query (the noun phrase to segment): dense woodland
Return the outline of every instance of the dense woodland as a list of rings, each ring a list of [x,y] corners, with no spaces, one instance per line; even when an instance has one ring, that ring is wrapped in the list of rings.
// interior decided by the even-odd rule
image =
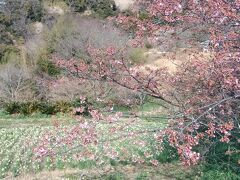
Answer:
[[[202,179],[240,179],[240,33],[240,2],[236,0],[148,0],[124,1],[104,0],[0,0],[0,143],[0,178],[15,177],[32,179],[30,174],[42,173],[47,169],[49,173],[55,170],[81,169],[80,173],[60,176],[67,179]],[[127,176],[124,171],[126,167],[135,169]],[[172,171],[168,172],[169,167]]]

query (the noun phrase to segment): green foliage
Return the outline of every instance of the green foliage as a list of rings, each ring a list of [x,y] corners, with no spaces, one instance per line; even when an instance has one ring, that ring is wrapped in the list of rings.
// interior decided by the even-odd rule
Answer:
[[[10,25],[10,18],[7,16],[1,11],[0,12],[0,20],[2,27],[3,25],[6,26]]]
[[[37,101],[31,101],[29,102],[13,102],[5,103],[3,106],[4,111],[8,113],[9,114],[14,114],[31,115],[35,113],[39,113],[49,115],[53,115],[59,112],[63,113],[67,113],[71,111],[71,103],[67,102],[60,101],[58,102],[51,102],[41,101],[43,102]]]
[[[131,107],[127,106],[128,105],[114,104],[113,107],[113,111],[120,112],[127,112],[131,111]]]
[[[2,12],[0,12],[0,64],[2,63],[6,63],[8,60],[10,55],[13,54],[18,54],[19,50],[15,47],[13,45],[13,40],[14,36],[10,33],[10,31],[9,27],[11,23],[10,20],[11,19]]]
[[[103,179],[110,180],[122,180],[126,179],[126,176],[121,172],[114,172],[110,174],[105,178]]]
[[[7,63],[10,59],[11,61],[11,57],[18,56],[19,56],[19,49],[16,48],[16,47],[9,45],[1,45],[0,43],[0,64]]]
[[[122,14],[126,16],[133,16],[135,14],[131,11],[133,10],[127,9],[123,11],[122,10]]]
[[[56,112],[67,113],[69,113],[72,109],[72,104],[70,102],[62,101],[57,101],[56,103],[55,101],[55,106]]]
[[[220,180],[239,180],[240,178],[240,176],[231,171],[214,170],[213,170],[211,170],[203,172],[203,175],[201,177],[202,180],[217,180],[215,179]]]
[[[50,102],[46,102],[46,101],[44,102],[40,102],[38,106],[39,111],[43,114],[53,115],[57,113],[56,109],[54,104]]]
[[[64,0],[67,4],[69,6],[76,12],[84,12],[87,8],[87,4],[86,2],[88,1],[84,0]]]
[[[24,115],[28,115],[33,114],[33,113],[38,111],[39,107],[39,103],[35,101],[30,102],[20,103],[19,104],[19,108],[18,106],[19,110],[19,113]]]
[[[148,179],[148,175],[147,172],[141,172],[140,175],[139,173],[135,179],[136,180],[147,180]]]
[[[91,8],[96,14],[98,16],[102,18],[107,18],[105,17],[116,15],[116,6],[114,2],[115,1],[109,0],[99,0],[99,2],[95,3],[91,6]]]
[[[40,59],[37,64],[40,71],[41,72],[47,73],[48,75],[52,76],[56,76],[60,74],[60,68],[56,66],[53,62],[50,61],[46,58],[42,58],[44,59]]]
[[[144,11],[140,11],[139,14],[139,19],[144,20],[149,18],[149,16],[148,12],[147,12],[143,10]]]
[[[157,160],[162,163],[167,163],[175,161],[179,160],[178,159],[178,154],[176,149],[169,145],[169,142],[165,139],[162,144],[163,149],[161,153],[158,155]]]
[[[3,105],[4,111],[10,114],[16,114],[20,112],[20,103],[18,102],[10,102],[8,103],[7,103]]]
[[[0,11],[0,44],[11,45],[13,44],[12,38],[8,28],[10,25],[10,21],[9,17],[5,16],[2,11],[1,13]]]
[[[89,9],[93,11],[95,15],[101,18],[105,18],[109,16],[112,16],[116,14],[116,10],[117,10],[115,3],[113,0],[65,0],[66,3],[76,12],[80,12],[80,13],[85,11],[85,10]]]
[[[42,0],[37,0],[39,1],[27,1],[27,11],[28,15],[27,13],[27,18],[32,22],[41,21],[42,18],[44,14],[43,3],[42,5]]]
[[[239,150],[240,152],[240,145],[237,139],[239,139],[240,138],[240,134],[234,133],[233,132],[232,136],[237,138],[236,139],[232,139],[228,145],[228,143],[216,142],[215,144],[211,146],[207,154],[206,155],[205,163],[205,167],[212,170],[218,169],[221,171],[228,171],[230,170],[236,173],[240,173],[240,169],[239,165],[240,155]]]
[[[92,105],[88,100],[88,99],[83,100],[80,98],[72,102],[72,106],[76,108],[84,108],[84,111],[83,112],[78,110],[77,109],[75,113],[76,115],[80,115],[89,116],[90,115],[90,111],[89,113],[90,108]]]

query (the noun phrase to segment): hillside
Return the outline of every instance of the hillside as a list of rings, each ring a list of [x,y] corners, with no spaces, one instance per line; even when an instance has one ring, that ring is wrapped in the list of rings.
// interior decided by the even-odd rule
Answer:
[[[240,145],[240,59],[239,2],[235,0],[203,0],[199,1],[185,0],[62,0],[0,0],[0,179],[40,180],[75,179],[137,180],[152,179],[160,180],[181,179],[208,180],[214,179],[223,180],[240,180]]]

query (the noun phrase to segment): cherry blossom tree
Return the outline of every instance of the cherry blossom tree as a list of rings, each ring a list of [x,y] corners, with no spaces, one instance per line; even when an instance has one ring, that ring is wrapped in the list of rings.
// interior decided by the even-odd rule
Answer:
[[[160,147],[163,140],[167,140],[171,146],[177,149],[180,159],[187,165],[193,165],[204,159],[212,148],[218,143],[234,145],[235,149],[224,153],[232,154],[239,153],[238,145],[240,141],[239,122],[240,88],[239,80],[240,76],[239,28],[239,14],[240,2],[236,0],[229,1],[221,0],[210,0],[206,1],[188,0],[150,0],[146,1],[138,0],[132,15],[121,15],[115,18],[118,25],[127,31],[132,32],[134,38],[130,44],[134,46],[141,46],[146,38],[157,44],[161,31],[172,31],[172,40],[178,39],[180,34],[188,29],[198,33],[203,30],[197,26],[201,24],[208,35],[209,41],[209,45],[208,49],[213,55],[212,60],[205,60],[195,57],[189,62],[180,66],[177,72],[173,74],[169,74],[166,68],[153,69],[134,66],[125,57],[126,48],[118,49],[114,47],[102,49],[98,49],[88,46],[87,51],[93,61],[90,63],[86,63],[82,60],[76,59],[62,59],[53,55],[53,60],[61,67],[65,69],[80,80],[89,79],[96,81],[113,83],[131,90],[140,92],[152,97],[159,99],[175,111],[170,111],[171,120],[168,127],[163,130],[154,130],[156,139]],[[83,144],[88,143],[97,142],[92,127],[84,137],[88,139],[83,140]],[[106,119],[98,110],[91,110],[92,117],[98,121]],[[144,12],[147,15],[142,18],[140,14]],[[194,44],[191,38],[187,43]],[[147,133],[139,131],[133,134]],[[44,150],[42,154],[47,154]],[[116,133],[119,129],[114,130]]]
[[[200,24],[204,26],[204,30],[209,34],[209,51],[215,54],[213,59],[204,61],[195,57],[190,64],[182,65],[179,71],[167,81],[174,88],[169,93],[173,96],[172,100],[175,100],[179,108],[177,112],[178,117],[174,118],[173,122],[167,130],[160,135],[159,141],[162,141],[163,134],[167,135],[169,141],[171,145],[177,148],[181,159],[188,165],[197,163],[199,159],[209,152],[209,150],[218,142],[235,144],[239,143],[239,92],[240,88],[239,83],[239,30],[239,1],[218,1],[212,0],[208,1],[176,0],[154,0],[150,1],[138,1],[137,12],[134,16],[122,16],[118,17],[118,23],[126,29],[135,32],[135,45],[140,45],[146,36],[157,43],[159,32],[173,30],[173,39],[178,39],[180,34],[189,29],[198,33],[203,30],[198,25]],[[143,19],[139,18],[141,10],[147,12],[147,16]],[[193,43],[191,39],[188,43]],[[197,147],[203,148],[201,151]]]

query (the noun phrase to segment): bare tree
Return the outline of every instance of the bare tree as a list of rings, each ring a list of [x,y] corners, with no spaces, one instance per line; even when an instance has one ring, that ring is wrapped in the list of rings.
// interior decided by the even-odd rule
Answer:
[[[34,94],[32,87],[33,87],[33,82],[30,73],[25,69],[16,65],[12,64],[8,64],[4,69],[0,70],[0,100],[4,102],[13,101],[19,101],[28,100],[33,98]]]
[[[42,4],[40,0],[5,0],[4,4],[2,4],[1,9],[0,9],[6,17],[10,18],[10,25],[9,25],[11,30],[18,35],[21,35],[26,36],[27,30],[27,26],[30,22],[39,21],[40,21],[43,14],[43,9]]]
[[[64,58],[70,58],[74,57],[84,59],[89,59],[87,51],[88,46],[96,48],[106,48],[110,46],[113,46],[120,49],[124,47],[129,39],[127,35],[107,22],[91,18],[84,18],[80,16],[73,16],[71,17],[66,17],[56,25],[57,30],[61,29],[62,31],[55,34],[52,46],[57,54]],[[62,29],[63,24],[66,28]],[[58,26],[62,26],[59,29]]]

